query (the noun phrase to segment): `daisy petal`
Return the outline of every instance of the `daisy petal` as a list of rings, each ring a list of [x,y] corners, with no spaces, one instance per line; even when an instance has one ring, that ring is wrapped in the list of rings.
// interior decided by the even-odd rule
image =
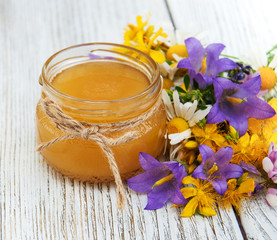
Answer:
[[[193,104],[191,106],[188,110],[187,112],[186,119],[188,121],[192,118],[194,114],[198,104],[198,101],[196,100],[194,100]]]
[[[194,126],[197,123],[201,120],[206,117],[210,110],[212,106],[211,105],[207,105],[207,108],[204,110],[199,110],[196,112],[195,113],[191,120],[188,121],[190,127]]]
[[[189,129],[185,130],[186,131],[180,133],[176,133],[168,135],[168,137],[171,141],[170,142],[171,145],[175,145],[175,144],[179,143],[185,139],[187,139],[191,137],[191,131],[192,130]]]
[[[175,113],[173,107],[171,103],[171,101],[166,91],[164,89],[162,92],[162,98],[166,108],[166,112],[169,120],[170,119],[171,119],[175,117]]]
[[[275,69],[277,66],[277,56],[275,53],[274,57],[270,63],[268,67]]]
[[[192,103],[191,102],[187,102],[187,103],[181,105],[181,110],[182,108],[181,112],[181,116],[179,117],[183,117],[181,118],[185,119],[187,118],[187,113],[188,109],[192,106]]]
[[[179,95],[177,91],[174,91],[173,94],[173,99],[175,111],[177,116],[181,116],[181,106],[180,108],[181,103],[179,97]]]

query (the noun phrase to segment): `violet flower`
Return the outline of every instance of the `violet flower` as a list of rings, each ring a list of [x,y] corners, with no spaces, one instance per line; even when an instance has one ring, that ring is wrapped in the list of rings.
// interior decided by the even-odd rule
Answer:
[[[274,183],[277,183],[277,151],[275,146],[273,142],[271,142],[268,153],[268,157],[265,157],[263,160],[263,167],[264,169],[267,173],[269,178],[271,178]]]
[[[184,59],[180,60],[177,66],[179,68],[184,68],[189,70],[188,73],[192,82],[193,78],[197,82],[200,89],[204,89],[207,85],[212,84],[213,80],[216,78],[219,73],[236,68],[237,64],[231,60],[227,58],[223,58],[219,59],[221,53],[225,47],[223,44],[216,43],[208,45],[206,48],[203,47],[198,39],[192,37],[185,40],[185,44],[188,52],[189,57]],[[206,61],[206,68],[202,66],[203,61]]]
[[[159,162],[153,157],[145,153],[140,153],[139,157],[139,161],[141,165],[145,172],[141,174],[127,180],[127,184],[128,184],[130,188],[137,192],[148,192],[148,202],[145,208],[147,210],[151,210],[158,209],[164,206],[169,199],[175,204],[180,205],[187,203],[187,200],[183,196],[180,190],[180,186],[182,185],[182,180],[187,174],[185,167],[179,163],[175,161],[169,162]]]
[[[216,192],[222,195],[226,192],[227,188],[227,183],[226,179],[236,178],[241,177],[243,173],[243,169],[239,165],[235,164],[230,164],[229,161],[231,160],[233,153],[233,149],[230,147],[224,147],[219,149],[215,154],[211,148],[205,145],[200,145],[199,150],[202,157],[202,163],[193,171],[192,177],[207,180],[211,182]]]
[[[213,106],[209,113],[207,117],[207,123],[219,123],[225,120],[239,132],[239,137],[243,136],[246,132],[248,128],[248,118],[264,119],[273,117],[276,113],[274,109],[266,102],[262,100],[256,96],[259,92],[261,87],[261,79],[259,75],[250,79],[242,84],[236,84],[225,78],[220,77],[214,80],[214,87],[216,102]]]
[[[277,207],[277,189],[273,188],[269,188],[267,192],[266,199],[267,203],[272,207],[274,208]]]

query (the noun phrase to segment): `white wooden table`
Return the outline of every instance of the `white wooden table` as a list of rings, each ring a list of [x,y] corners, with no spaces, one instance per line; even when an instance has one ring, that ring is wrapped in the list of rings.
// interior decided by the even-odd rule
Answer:
[[[173,209],[168,205],[157,211],[143,211],[147,199],[145,194],[137,194],[126,187],[127,199],[127,208],[123,211],[117,210],[114,184],[92,184],[71,180],[59,174],[49,167],[35,150],[36,142],[35,107],[40,95],[38,80],[42,65],[51,54],[68,46],[85,42],[105,41],[122,43],[123,39],[123,29],[129,21],[134,23],[137,14],[152,13],[152,22],[163,25],[173,25],[177,28],[185,29],[193,27],[196,31],[207,30],[206,43],[221,42],[227,46],[225,53],[239,56],[248,51],[249,44],[267,50],[277,43],[277,2],[273,0],[231,0],[227,1],[213,0],[102,0],[0,0],[0,200],[1,212],[0,227],[1,239],[32,239],[148,239],[244,239],[277,239],[277,211],[267,206],[263,195],[253,200],[243,204],[241,215],[237,218],[233,210],[227,211],[219,210],[217,216],[204,218],[200,216],[189,218],[179,218],[180,209]]]

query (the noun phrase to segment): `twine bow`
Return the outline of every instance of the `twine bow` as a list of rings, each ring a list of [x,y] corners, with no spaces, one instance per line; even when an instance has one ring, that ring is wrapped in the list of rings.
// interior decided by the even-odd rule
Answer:
[[[126,143],[138,137],[138,131],[129,131],[121,136],[116,138],[110,138],[105,136],[106,134],[120,130],[132,128],[140,124],[152,115],[157,109],[160,103],[151,108],[148,112],[136,118],[122,122],[102,124],[98,125],[87,123],[80,122],[75,120],[71,117],[65,114],[59,106],[52,100],[47,98],[41,100],[41,103],[44,109],[47,116],[51,119],[58,129],[68,134],[67,135],[58,137],[48,142],[43,143],[38,146],[37,151],[41,152],[46,148],[55,143],[61,141],[69,139],[80,138],[87,140],[91,140],[95,141],[105,154],[114,177],[117,188],[117,205],[119,209],[124,209],[126,202],[126,197],[124,192],[124,188],[117,164],[115,160],[114,155],[110,147],[113,146]]]

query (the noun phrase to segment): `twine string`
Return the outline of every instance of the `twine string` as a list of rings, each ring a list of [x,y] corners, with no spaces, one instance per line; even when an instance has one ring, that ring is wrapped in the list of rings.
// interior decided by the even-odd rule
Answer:
[[[80,122],[65,114],[61,108],[52,100],[48,98],[41,99],[41,104],[46,114],[52,121],[56,126],[57,128],[67,134],[63,136],[58,137],[47,142],[42,143],[38,146],[37,151],[41,152],[46,148],[57,142],[65,140],[77,138],[81,138],[85,140],[94,140],[105,154],[114,177],[117,188],[117,203],[118,209],[124,209],[126,204],[126,197],[124,192],[124,188],[117,164],[115,160],[113,152],[109,146],[113,146],[126,143],[132,140],[137,138],[139,135],[138,131],[130,131],[116,138],[111,138],[104,135],[106,134],[122,130],[134,128],[136,126],[142,123],[152,115],[157,110],[160,105],[160,102],[156,104],[147,112],[133,119],[121,122],[114,123],[96,124],[86,123]],[[150,130],[149,127],[146,131]]]

